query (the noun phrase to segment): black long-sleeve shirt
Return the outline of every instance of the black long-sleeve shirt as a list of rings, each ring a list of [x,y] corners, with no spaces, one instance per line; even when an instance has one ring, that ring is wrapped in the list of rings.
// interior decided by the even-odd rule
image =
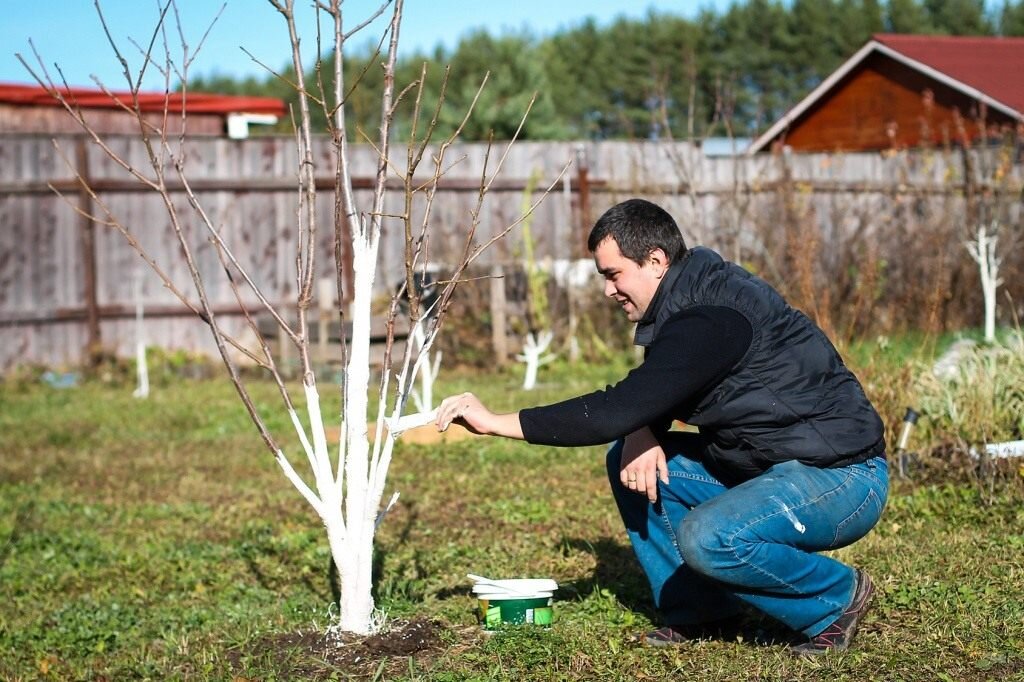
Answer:
[[[689,412],[703,396],[725,377],[747,352],[753,337],[751,326],[743,315],[727,307],[705,305],[688,308],[666,321],[647,350],[645,360],[617,384],[595,392],[550,405],[520,410],[520,423],[525,438],[529,443],[562,446],[577,446],[607,443],[623,437],[643,426],[657,426]]]

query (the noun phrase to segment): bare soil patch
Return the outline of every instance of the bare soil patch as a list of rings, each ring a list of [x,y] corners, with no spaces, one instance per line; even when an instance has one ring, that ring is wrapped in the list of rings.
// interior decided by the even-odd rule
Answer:
[[[256,659],[270,663],[273,669],[286,678],[325,679],[336,673],[343,673],[346,679],[377,676],[383,663],[384,679],[409,669],[409,658],[412,658],[417,668],[427,667],[448,649],[441,635],[445,628],[439,621],[425,619],[393,621],[386,632],[369,636],[327,633],[320,631],[305,631],[267,635],[252,642],[243,650],[236,650],[228,653],[235,679],[245,679],[247,660]]]

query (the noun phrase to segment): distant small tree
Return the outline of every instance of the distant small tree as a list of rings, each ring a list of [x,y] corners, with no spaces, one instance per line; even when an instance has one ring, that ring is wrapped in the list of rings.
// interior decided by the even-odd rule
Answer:
[[[995,341],[997,288],[1003,283],[998,272],[1003,259],[999,256],[999,224],[997,220],[990,223],[979,223],[976,228],[974,238],[966,242],[965,246],[978,267],[984,302],[984,339],[990,343]]]
[[[1013,168],[1019,142],[1017,132],[1006,129],[994,140],[992,134],[996,128],[987,121],[982,110],[971,124],[957,118],[957,135],[960,142],[966,193],[966,233],[965,246],[971,258],[977,266],[984,302],[984,326],[985,340],[990,343],[995,341],[997,290],[1003,283],[1000,272],[1004,254],[1015,247],[1021,233],[1020,227],[1022,219],[1019,203],[1020,187],[1015,185]],[[972,145],[969,129],[972,125],[978,140]]]

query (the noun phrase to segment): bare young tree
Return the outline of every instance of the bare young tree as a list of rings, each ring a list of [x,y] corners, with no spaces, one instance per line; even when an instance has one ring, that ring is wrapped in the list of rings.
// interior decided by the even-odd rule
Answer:
[[[387,504],[381,504],[396,439],[404,429],[433,420],[430,413],[402,416],[417,375],[429,365],[431,348],[463,272],[486,249],[530,214],[561,176],[519,218],[485,239],[477,238],[484,202],[516,136],[494,163],[489,147],[458,262],[448,264],[449,273],[434,308],[426,315],[412,282],[418,268],[425,268],[436,188],[453,163],[448,154],[472,112],[473,104],[451,136],[434,140],[448,75],[430,114],[423,101],[425,68],[420,79],[397,91],[395,67],[404,0],[386,0],[369,19],[349,28],[343,21],[342,0],[317,0],[318,22],[328,24],[335,65],[325,88],[319,67],[316,84],[306,82],[294,0],[267,0],[287,25],[298,105],[293,115],[298,180],[294,211],[296,299],[288,306],[275,303],[222,235],[220,225],[193,190],[186,164],[189,152],[188,116],[171,105],[172,81],[180,82],[182,100],[187,97],[188,71],[202,42],[192,51],[185,39],[174,0],[164,0],[160,20],[146,46],[139,46],[145,60],[137,73],[131,72],[118,44],[106,30],[111,49],[122,65],[131,95],[121,98],[97,83],[137,123],[138,138],[146,150],[146,167],[135,165],[91,125],[58,72],[55,79],[36,53],[34,66],[21,59],[37,81],[47,88],[109,159],[161,199],[194,287],[191,294],[182,289],[144,247],[139,235],[142,228],[119,217],[80,174],[77,178],[98,209],[89,218],[121,233],[174,295],[207,325],[236,391],[265,444],[287,478],[321,518],[340,579],[340,619],[334,628],[362,635],[377,630],[382,622],[371,595],[372,551],[376,529],[399,497],[396,491]],[[334,234],[334,263],[338,292],[338,317],[351,323],[351,339],[346,345],[342,334],[344,370],[341,392],[340,437],[332,454],[311,352],[309,317],[316,283],[318,234],[325,219],[317,210],[318,178],[333,176],[333,213],[326,220]],[[373,143],[377,160],[370,205],[359,205],[354,191],[345,98],[358,83],[344,82],[344,44],[390,8],[391,18],[379,41],[384,82],[380,103],[379,134]],[[405,234],[405,286],[392,300],[387,317],[388,332],[380,383],[371,389],[371,307],[383,222],[399,223]],[[215,251],[255,343],[230,333],[210,303],[208,278],[201,274],[187,226],[198,224]],[[257,407],[235,357],[244,356],[274,382],[309,469],[301,474]],[[294,401],[266,337],[244,303],[246,296],[254,298],[297,354],[301,371],[302,396]],[[147,69],[161,70],[166,94],[162,121],[148,120],[139,105],[140,86]],[[398,104],[406,97],[413,102],[411,133],[403,156],[392,152],[392,124]],[[315,151],[310,112],[316,106],[325,112],[331,141],[329,168]],[[422,343],[407,343],[400,358],[393,358],[396,321],[402,314]],[[405,209],[396,214],[384,212],[389,177],[398,179]],[[173,58],[167,28],[177,28],[181,53]],[[376,389],[376,432],[369,433],[371,396]],[[350,312],[343,309],[345,281],[352,281]],[[179,115],[178,134],[169,134],[171,118]],[[176,202],[172,192],[185,192],[187,206]],[[408,308],[398,306],[399,295],[408,297]],[[346,273],[347,252],[351,254],[352,273]],[[96,7],[105,30],[107,26],[98,1]],[[316,44],[319,59],[322,36],[318,33]]]
[[[999,273],[999,268],[1002,262],[998,249],[999,223],[995,220],[990,224],[979,223],[973,239],[965,242],[965,246],[970,256],[978,266],[983,295],[984,307],[984,338],[986,342],[991,343],[995,341],[996,306],[997,290],[1002,283]]]

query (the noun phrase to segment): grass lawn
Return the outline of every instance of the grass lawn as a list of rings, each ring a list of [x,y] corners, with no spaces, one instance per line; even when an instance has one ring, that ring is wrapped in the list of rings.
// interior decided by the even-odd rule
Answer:
[[[424,620],[434,623],[434,645],[410,657],[356,643],[345,667],[323,658],[314,645],[333,612],[328,550],[319,522],[265,450],[226,379],[157,386],[148,401],[133,400],[130,387],[89,383],[70,389],[0,385],[0,679],[232,679],[603,680],[635,679],[754,680],[1024,680],[1024,507],[1019,485],[979,492],[970,482],[928,485],[896,484],[881,523],[868,537],[836,555],[869,571],[880,591],[852,651],[818,660],[794,660],[781,644],[765,644],[760,637],[781,635],[773,624],[752,615],[740,640],[702,642],[667,650],[641,647],[635,638],[658,621],[607,489],[602,448],[554,449],[480,438],[398,448],[389,482],[402,498],[379,532],[377,603],[393,621]],[[502,577],[537,576],[557,579],[556,623],[550,629],[518,628],[485,637],[477,626],[466,572]],[[621,375],[622,367],[556,368],[541,373],[541,388],[528,396],[518,391],[519,374],[448,375],[439,394],[474,388],[499,409],[544,402],[599,387]],[[271,385],[256,391],[269,415],[279,412]],[[280,414],[271,423],[283,435],[288,424]]]

